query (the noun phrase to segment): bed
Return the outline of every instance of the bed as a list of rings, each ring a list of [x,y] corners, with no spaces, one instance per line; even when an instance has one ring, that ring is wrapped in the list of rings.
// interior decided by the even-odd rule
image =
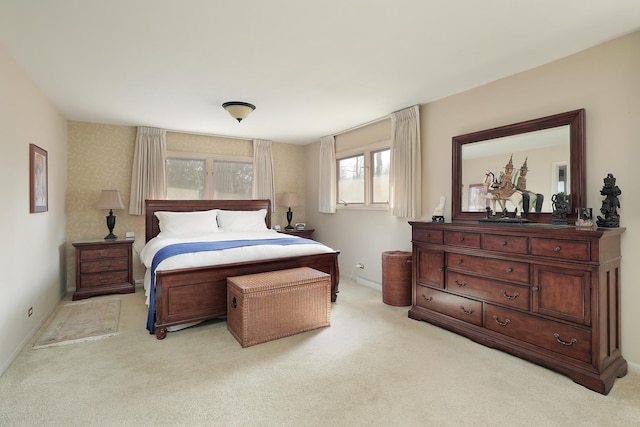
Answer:
[[[169,329],[204,321],[210,319],[227,316],[227,277],[299,267],[310,267],[331,275],[331,299],[334,303],[337,298],[339,278],[338,251],[308,240],[297,246],[308,247],[311,242],[324,247],[325,252],[306,255],[291,255],[280,257],[224,263],[191,267],[164,269],[159,268],[146,272],[155,275],[155,287],[152,282],[147,285],[154,288],[150,293],[148,329],[160,340],[165,338]],[[271,229],[271,208],[269,200],[147,200],[145,212],[145,240],[147,244],[141,255],[160,233],[160,227],[156,212],[192,212],[218,210],[244,212],[266,210],[264,221],[267,229]],[[293,244],[293,239],[307,240],[271,231],[274,237],[283,238]]]

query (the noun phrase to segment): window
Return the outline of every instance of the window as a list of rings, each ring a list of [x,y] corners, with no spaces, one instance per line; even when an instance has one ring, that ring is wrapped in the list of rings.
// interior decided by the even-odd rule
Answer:
[[[357,155],[359,156],[350,157],[338,160],[338,197],[340,203],[365,203],[364,160],[364,155]]]
[[[337,159],[337,188],[338,206],[346,206],[350,205],[387,207],[389,199],[390,148],[381,148],[379,144],[376,148],[372,148],[356,153],[346,153]]]
[[[240,158],[210,155],[195,153],[175,153],[168,153],[167,160],[167,198],[176,200],[193,199],[251,199],[252,193],[253,171],[253,160],[249,158]]]

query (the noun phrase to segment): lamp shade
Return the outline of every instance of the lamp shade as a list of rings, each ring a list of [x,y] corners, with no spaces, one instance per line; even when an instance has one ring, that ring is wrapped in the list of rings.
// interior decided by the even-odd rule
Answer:
[[[125,209],[119,190],[102,190],[101,197],[97,207],[99,209]]]
[[[231,102],[226,102],[222,104],[223,108],[229,112],[229,114],[239,122],[246,118],[256,107],[252,104],[244,102],[233,101]]]
[[[295,207],[299,205],[299,202],[297,193],[293,192],[287,192],[283,194],[281,202],[281,206],[286,207]]]

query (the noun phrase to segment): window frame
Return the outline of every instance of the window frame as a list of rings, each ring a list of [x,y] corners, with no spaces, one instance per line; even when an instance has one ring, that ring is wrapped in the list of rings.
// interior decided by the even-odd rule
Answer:
[[[336,152],[336,209],[341,210],[389,210],[389,201],[373,203],[373,167],[372,163],[373,153],[387,150],[391,151],[391,140],[384,140],[375,143],[346,150]],[[357,156],[363,155],[365,160],[365,178],[364,182],[365,186],[364,203],[353,203],[349,202],[345,203],[340,201],[339,186],[339,161],[345,159]]]
[[[167,151],[166,159],[180,159],[205,160],[205,190],[204,192],[205,200],[213,200],[214,187],[213,184],[214,180],[213,173],[213,166],[215,161],[220,161],[244,163],[250,163],[253,165],[254,160],[253,157],[247,156],[240,156],[205,153],[177,151]]]

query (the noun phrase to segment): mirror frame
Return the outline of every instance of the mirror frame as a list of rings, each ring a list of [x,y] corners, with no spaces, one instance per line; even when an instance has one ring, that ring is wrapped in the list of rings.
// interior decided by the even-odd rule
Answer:
[[[452,178],[452,221],[476,220],[486,217],[486,213],[482,212],[461,211],[462,201],[462,147],[466,144],[542,130],[566,125],[570,126],[570,201],[572,210],[578,207],[585,207],[586,181],[585,136],[585,109],[580,109],[563,113],[475,132],[453,137]],[[529,212],[526,217],[532,222],[551,223],[552,213],[543,213]]]

